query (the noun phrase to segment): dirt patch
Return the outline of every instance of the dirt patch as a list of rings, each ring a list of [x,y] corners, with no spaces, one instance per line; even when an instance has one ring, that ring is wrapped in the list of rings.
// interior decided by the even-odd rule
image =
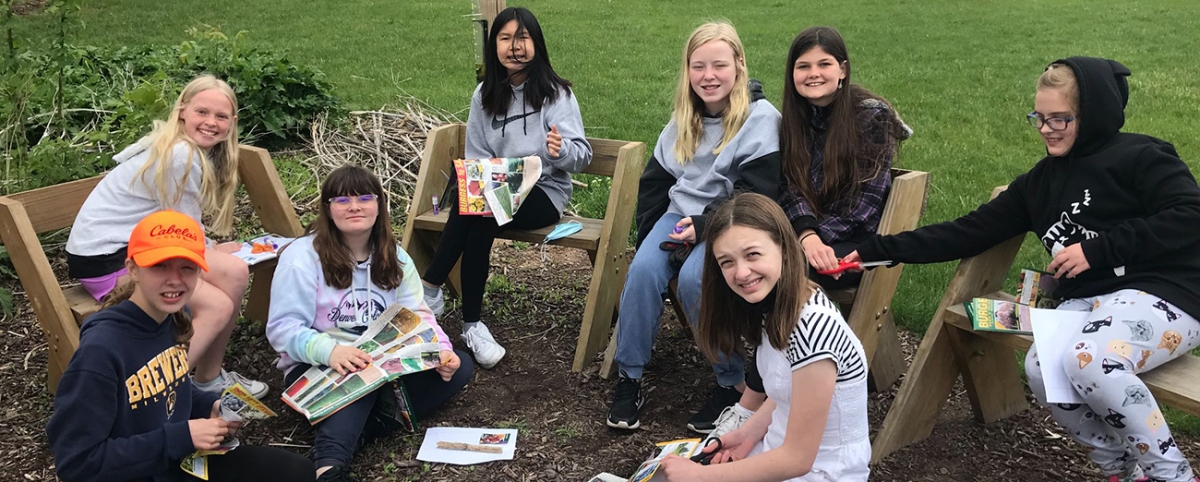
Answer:
[[[485,318],[494,334],[508,349],[508,357],[494,370],[479,370],[473,382],[454,400],[423,424],[429,426],[506,427],[520,430],[516,460],[468,467],[427,464],[413,460],[421,441],[421,434],[393,434],[362,448],[353,468],[361,480],[497,481],[580,480],[604,471],[626,476],[653,451],[653,443],[690,436],[685,427],[687,418],[703,403],[714,384],[710,368],[668,309],[647,375],[648,401],[642,415],[644,428],[628,434],[610,429],[603,423],[614,382],[597,377],[598,361],[581,374],[570,371],[590,275],[588,259],[582,251],[551,247],[544,261],[538,246],[497,242]],[[1033,408],[1001,422],[982,426],[972,419],[968,401],[959,386],[929,439],[904,449],[872,468],[874,481],[1099,480],[1080,446],[1065,438],[1044,409]],[[42,334],[17,283],[8,286],[17,292],[17,314],[0,322],[0,480],[54,480],[53,463],[47,449],[44,429],[53,401],[45,390],[46,349]],[[266,342],[261,324],[244,324],[237,329],[226,360],[228,367],[269,382],[273,390],[267,401],[282,416],[251,427],[242,437],[251,444],[281,444],[303,453],[313,441],[313,429],[277,399],[283,379],[274,366],[275,354]],[[894,387],[871,397],[871,427],[878,429],[894,396]],[[441,324],[459,347],[460,311],[453,305]],[[1182,436],[1176,440],[1189,454],[1200,454],[1200,442]],[[905,350],[909,358],[920,340],[903,332]]]
[[[38,13],[45,9],[49,3],[49,0],[28,0],[24,1],[17,1],[10,7],[14,15],[21,16],[26,16]]]

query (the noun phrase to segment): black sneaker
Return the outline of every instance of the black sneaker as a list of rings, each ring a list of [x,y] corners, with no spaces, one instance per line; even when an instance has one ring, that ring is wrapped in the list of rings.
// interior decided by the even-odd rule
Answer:
[[[638,412],[644,404],[645,398],[641,388],[640,380],[629,378],[622,372],[615,388],[613,399],[607,421],[607,425],[614,428],[632,430],[640,427]]]
[[[317,482],[359,482],[354,478],[351,475],[349,467],[345,466],[333,466],[316,479]]]
[[[725,408],[732,406],[740,400],[741,393],[732,387],[725,387],[718,384],[710,396],[705,406],[690,418],[687,426],[689,430],[704,434],[712,432],[716,426],[717,419]]]

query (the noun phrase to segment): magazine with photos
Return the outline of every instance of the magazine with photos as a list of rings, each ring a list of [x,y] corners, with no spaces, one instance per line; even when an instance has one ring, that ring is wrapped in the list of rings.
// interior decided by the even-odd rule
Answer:
[[[642,463],[634,472],[633,476],[627,479],[605,472],[592,477],[588,482],[658,482],[666,480],[665,476],[658,472],[661,460],[669,455],[676,455],[687,458],[692,456],[700,451],[702,439],[697,438],[693,439],[683,439],[657,443],[656,447],[660,448],[656,455]]]
[[[964,303],[969,320],[975,330],[991,331],[1032,335],[1032,329],[1030,324],[1029,307],[1016,302],[981,298],[976,298]]]
[[[238,382],[224,391],[219,401],[219,410],[220,416],[223,420],[233,422],[242,422],[241,431],[253,420],[261,420],[277,416],[277,414],[255,397],[244,387]],[[233,450],[240,446],[240,441],[235,437],[230,437],[222,442],[217,448],[208,450],[199,450],[182,459],[180,466],[185,472],[203,480],[208,480],[208,457],[221,455]]]
[[[1019,291],[1018,302],[1032,308],[1052,309],[1057,307],[1062,301],[1054,297],[1054,292],[1058,285],[1058,281],[1051,273],[1030,269],[1023,269],[1021,275],[1018,291]]]
[[[403,375],[436,368],[441,365],[439,340],[435,329],[411,311],[398,305],[392,305],[370,324],[367,329],[352,345],[371,355],[372,361],[367,366],[355,372],[340,374],[334,369],[326,366],[315,366],[308,369],[292,384],[288,387],[282,397],[284,402],[315,424],[349,404]],[[397,407],[391,409],[400,417],[398,421],[408,420],[407,396],[400,388],[397,392]]]
[[[455,160],[454,164],[457,177],[460,215],[489,215],[495,217],[497,224],[504,225],[510,221],[519,208],[522,201],[533,188],[541,175],[541,159],[535,155],[521,158],[462,159]]]

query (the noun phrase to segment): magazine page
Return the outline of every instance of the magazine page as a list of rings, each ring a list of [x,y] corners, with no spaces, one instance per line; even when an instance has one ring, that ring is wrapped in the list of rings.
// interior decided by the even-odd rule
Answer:
[[[267,260],[276,258],[278,255],[278,251],[294,240],[296,238],[289,238],[270,234],[266,234],[251,239],[243,243],[239,250],[231,254],[246,262],[250,266]]]
[[[517,212],[522,201],[534,187],[542,172],[541,159],[535,155],[521,158],[458,159],[454,163],[459,189],[459,209],[461,215],[491,215],[497,217],[499,224],[504,224]]]
[[[342,375],[328,366],[309,367],[283,394],[282,400],[314,424],[399,376],[435,368],[441,365],[439,341],[435,329],[414,313],[398,305],[393,305],[375,320],[353,345],[371,356],[372,362],[360,370]]]
[[[1008,301],[979,298],[975,298],[963,304],[975,330],[991,331],[1022,334],[1032,334],[1032,328],[1030,324],[1029,307],[1012,301]]]
[[[1034,308],[1044,308],[1049,309],[1057,307],[1062,301],[1052,296],[1059,283],[1052,274],[1037,270],[1023,269],[1021,275],[1018,291],[1019,291],[1018,302],[1024,305]]]
[[[1085,311],[1042,309],[1032,309],[1031,313],[1034,341],[1040,360],[1061,360],[1072,347],[1072,336],[1077,335],[1086,323],[1089,312]],[[1060,363],[1041,363],[1042,376],[1048,403],[1084,403]],[[1081,368],[1091,363],[1104,363],[1106,347],[1096,347],[1082,346],[1082,351],[1076,357]]]
[[[660,481],[665,480],[665,477],[657,473],[661,460],[668,455],[678,455],[682,457],[690,457],[695,453],[700,450],[701,444],[701,439],[698,438],[694,439],[684,439],[658,443],[656,446],[661,448],[660,452],[654,457],[641,464],[629,480],[629,482],[643,482]]]

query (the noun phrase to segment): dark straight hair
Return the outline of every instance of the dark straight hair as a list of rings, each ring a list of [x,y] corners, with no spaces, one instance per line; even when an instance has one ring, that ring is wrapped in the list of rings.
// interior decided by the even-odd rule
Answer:
[[[862,182],[869,180],[880,174],[882,155],[894,145],[888,138],[899,134],[901,128],[890,106],[885,99],[856,84],[851,83],[851,65],[844,40],[836,29],[829,27],[810,27],[799,34],[791,45],[785,67],[785,81],[781,113],[780,151],[785,180],[790,188],[800,193],[818,215],[839,214],[825,212],[828,207],[839,199],[857,197]],[[796,60],[817,46],[845,67],[845,78],[840,82],[832,103],[828,106],[831,110],[822,155],[822,185],[812,185],[810,172],[812,149],[816,134],[812,128],[813,105],[796,91],[794,79]],[[859,104],[865,99],[878,99],[889,109],[883,132],[888,133],[878,140],[864,132],[864,126],[858,116]]]
[[[509,7],[499,13],[492,22],[484,54],[485,60],[485,72],[481,94],[482,108],[488,113],[494,115],[507,113],[513,98],[507,69],[501,64],[497,51],[497,35],[511,21],[517,21],[517,32],[527,32],[533,45],[534,57],[526,66],[524,71],[527,75],[525,82],[525,97],[527,104],[535,110],[540,110],[544,102],[557,100],[560,88],[569,93],[572,83],[558,75],[552,67],[542,30],[536,18],[528,9],[521,7]]]
[[[313,245],[319,259],[327,285],[337,289],[347,289],[353,284],[353,272],[357,264],[340,231],[331,217],[329,199],[334,197],[373,194],[377,196],[378,214],[369,239],[372,259],[371,283],[388,291],[400,285],[402,272],[398,257],[395,239],[391,229],[388,198],[379,180],[371,171],[359,166],[345,165],[333,171],[323,182],[319,201],[321,206],[316,220],[309,226],[308,233],[315,233]]]

